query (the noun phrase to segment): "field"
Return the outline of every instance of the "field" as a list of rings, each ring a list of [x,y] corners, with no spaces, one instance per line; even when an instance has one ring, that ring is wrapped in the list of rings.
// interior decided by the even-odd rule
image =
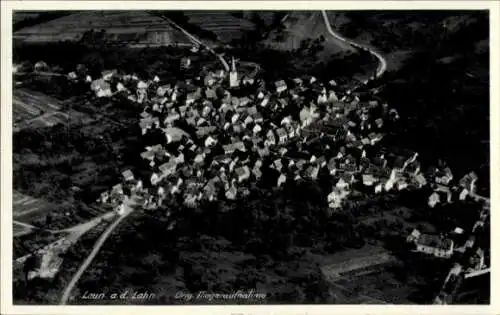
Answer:
[[[18,221],[26,223],[31,223],[36,220],[42,217],[48,213],[53,209],[54,205],[46,201],[39,199],[34,198],[20,193],[14,190],[13,195],[13,218]]]
[[[367,245],[360,249],[347,250],[337,254],[325,257],[321,259],[323,264],[322,271],[329,282],[336,297],[345,304],[412,304],[413,302],[409,300],[410,296],[420,288],[413,282],[409,281],[410,277],[402,276],[403,265],[401,261],[384,249],[378,246]]]
[[[184,15],[188,18],[189,23],[196,25],[217,35],[218,39],[223,42],[231,42],[232,40],[241,38],[243,32],[254,29],[254,24],[246,20],[235,17],[230,14],[230,12],[220,11],[187,11]]]
[[[21,225],[14,222],[13,225],[13,236],[16,237],[27,234],[31,233],[32,229],[26,226]]]
[[[171,27],[167,22],[160,18],[152,15],[145,11],[83,11],[43,23],[39,25],[25,28],[20,30],[14,34],[15,37],[21,39],[26,42],[55,42],[65,40],[75,41],[80,40],[85,32],[93,29],[97,31],[104,30],[109,40],[114,41],[131,44],[156,44],[160,42],[163,44],[190,43],[190,41],[179,31]]]
[[[90,118],[85,114],[72,110],[70,110],[65,113],[58,111],[61,107],[61,101],[39,92],[23,88],[14,89],[13,96],[13,128],[14,132],[18,131],[25,128],[38,128],[51,127],[58,124],[66,124],[70,122],[88,123]]]
[[[363,268],[346,274],[340,279],[333,283],[334,287],[339,287],[361,297],[368,297],[372,299],[390,304],[413,304],[407,298],[416,288],[396,278],[394,274],[390,272],[391,264],[380,264],[372,267]]]
[[[41,93],[22,88],[20,89],[14,89],[13,94],[13,116],[14,122],[18,122],[31,119],[43,115],[44,113],[53,112],[59,110],[61,105],[60,101],[48,96]]]

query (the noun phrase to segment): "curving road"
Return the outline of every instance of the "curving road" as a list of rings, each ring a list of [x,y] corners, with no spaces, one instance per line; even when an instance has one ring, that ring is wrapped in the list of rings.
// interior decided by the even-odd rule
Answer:
[[[105,242],[114,230],[129,214],[133,212],[133,204],[130,199],[127,199],[125,203],[125,212],[115,221],[106,229],[94,245],[90,254],[82,264],[69,283],[65,289],[60,302],[61,305],[65,305],[69,298],[73,289],[83,274],[90,265]]]
[[[331,35],[337,39],[346,43],[347,44],[359,49],[366,50],[378,59],[379,63],[376,74],[375,79],[383,75],[387,69],[387,62],[385,58],[380,54],[374,50],[369,47],[359,44],[353,41],[347,39],[339,35],[338,33],[334,32],[329,21],[326,11],[322,10],[323,17],[327,30]]]

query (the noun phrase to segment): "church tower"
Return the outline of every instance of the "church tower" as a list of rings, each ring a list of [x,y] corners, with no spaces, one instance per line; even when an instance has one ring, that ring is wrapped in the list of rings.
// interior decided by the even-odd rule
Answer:
[[[234,57],[232,57],[232,66],[230,74],[230,87],[235,87],[239,86],[238,75],[237,71]]]

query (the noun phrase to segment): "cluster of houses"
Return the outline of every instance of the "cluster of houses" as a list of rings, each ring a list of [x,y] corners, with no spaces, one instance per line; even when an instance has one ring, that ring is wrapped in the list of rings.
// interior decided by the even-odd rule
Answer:
[[[393,190],[418,189],[430,183],[435,190],[429,198],[429,207],[444,201],[451,202],[452,189],[447,186],[453,177],[448,167],[442,170],[433,169],[425,173],[421,170],[417,152],[398,150],[387,151],[377,145],[384,135],[383,131],[387,122],[399,119],[397,111],[373,99],[363,101],[348,90],[341,90],[333,79],[325,85],[310,75],[290,80],[279,80],[268,86],[253,74],[241,77],[233,57],[231,70],[227,73],[223,70],[209,71],[203,70],[193,79],[180,80],[174,84],[164,84],[157,76],[145,82],[134,75],[119,75],[116,70],[103,72],[102,77],[90,83],[97,97],[109,97],[123,92],[131,101],[143,105],[139,125],[143,137],[163,135],[163,142],[147,147],[141,156],[151,169],[148,187],[157,191],[147,198],[149,203],[158,206],[171,194],[184,194],[185,203],[194,207],[203,199],[211,201],[221,198],[233,199],[250,194],[249,188],[263,178],[271,178],[277,188],[292,180],[315,180],[323,173],[331,176],[332,188],[327,197],[329,206],[336,209],[341,208],[344,200],[351,194],[355,183],[377,194]],[[474,191],[475,173],[460,181],[459,199],[463,199]],[[181,60],[181,69],[193,68],[188,56]],[[129,177],[123,184],[143,187]],[[102,198],[109,196],[107,191]]]
[[[471,172],[462,177],[456,184],[453,184],[453,174],[450,168],[446,167],[439,169],[436,167],[431,167],[429,170],[429,177],[433,179],[432,188],[433,186],[433,191],[428,200],[428,205],[433,208],[438,204],[444,204],[451,203],[456,199],[463,201],[467,199],[467,197],[476,197],[476,181],[478,180],[478,176],[473,172]]]
[[[151,207],[160,206],[169,196],[181,194],[186,205],[195,207],[203,200],[213,201],[222,197],[231,200],[248,195],[252,187],[265,177],[268,182],[271,177],[274,186],[279,188],[288,181],[301,179],[316,180],[321,172],[326,172],[336,182],[328,198],[331,207],[340,208],[341,202],[349,193],[351,185],[357,180],[360,169],[366,169],[365,183],[380,192],[382,185],[387,190],[397,184],[396,178],[381,164],[372,163],[363,148],[374,145],[382,139],[383,118],[369,114],[382,105],[375,101],[363,102],[348,91],[341,91],[333,80],[324,85],[311,75],[289,81],[279,80],[267,88],[263,82],[247,75],[240,78],[234,58],[229,76],[222,70],[211,72],[203,71],[193,80],[180,81],[175,84],[162,84],[158,77],[146,82],[132,76],[120,76],[124,80],[136,80],[137,84],[135,91],[127,89],[128,99],[143,105],[139,126],[144,137],[164,138],[160,143],[146,147],[140,156],[150,166],[151,174],[145,189],[140,180],[136,180],[130,170],[124,172],[124,185],[138,192],[150,191],[145,202]],[[106,70],[101,78],[90,84],[97,97],[110,94],[109,82],[118,73]],[[333,123],[333,136],[322,132],[316,137],[307,136],[315,127]],[[112,191],[103,193],[101,200],[106,201],[122,194],[123,186],[115,186]],[[327,142],[331,144],[316,152],[309,148],[312,143]],[[386,119],[397,116],[393,110],[385,114]],[[404,161],[410,163],[414,160],[413,154]],[[384,160],[384,156],[377,156],[375,161]],[[126,91],[117,87],[116,91]],[[180,65],[190,64],[185,61]]]
[[[483,206],[476,221],[468,234],[465,233],[464,229],[457,227],[450,233],[437,235],[423,233],[415,228],[407,238],[407,242],[414,244],[416,252],[420,252],[440,258],[447,259],[453,259],[455,262],[445,279],[441,289],[434,300],[434,304],[451,304],[460,287],[465,280],[469,278],[473,278],[490,272],[490,267],[486,262],[485,257],[489,250],[483,248],[476,241],[479,234],[490,233],[484,229],[490,217],[490,207],[489,200],[484,197],[475,200],[482,202]],[[459,200],[463,201],[468,195],[475,197],[475,183],[477,176],[471,172],[460,179],[458,186],[452,188],[455,194],[459,194]],[[435,177],[438,186],[448,184],[452,177],[450,169],[446,169]],[[429,207],[434,207],[430,203]]]
[[[164,141],[144,148],[141,157],[149,166],[151,174],[146,185],[129,170],[123,173],[123,182],[101,196],[101,201],[121,201],[125,190],[146,196],[144,207],[156,208],[174,196],[180,195],[186,206],[196,207],[202,200],[215,201],[224,198],[232,200],[249,195],[251,189],[262,180],[271,181],[276,188],[284,186],[288,181],[317,180],[322,174],[329,177],[333,187],[326,198],[330,208],[339,209],[356,186],[376,194],[394,190],[399,191],[430,186],[433,191],[428,200],[428,205],[433,208],[439,203],[451,203],[455,197],[462,200],[475,195],[476,174],[471,172],[453,185],[453,174],[448,167],[431,167],[424,172],[421,168],[417,152],[397,149],[386,150],[377,144],[383,138],[385,125],[400,118],[398,112],[375,100],[362,100],[348,90],[341,90],[333,79],[325,85],[311,76],[276,81],[269,86],[253,76],[241,78],[233,58],[231,71],[201,71],[198,77],[164,85],[158,77],[146,82],[132,75],[119,76],[126,84],[115,81],[116,87],[111,93],[110,83],[117,75],[117,71],[107,71],[97,80],[92,81],[91,86],[97,97],[107,97],[124,91],[130,100],[143,105],[139,125],[143,137],[153,136]],[[452,240],[442,236],[426,235],[414,230],[407,240],[416,243],[418,251],[449,259],[457,248]],[[186,70],[193,66],[186,56],[180,66]],[[137,82],[134,88],[124,88],[130,81]]]

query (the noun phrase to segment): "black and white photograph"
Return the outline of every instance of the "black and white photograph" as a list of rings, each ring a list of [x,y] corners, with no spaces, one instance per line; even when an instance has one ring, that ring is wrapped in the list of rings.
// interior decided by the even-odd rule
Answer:
[[[241,6],[181,9],[114,9],[12,10],[10,75],[12,82],[10,99],[9,116],[11,151],[12,234],[7,243],[12,243],[12,305],[68,306],[125,305],[131,306],[276,305],[491,305],[490,151],[490,9],[334,9],[295,9],[292,2],[284,9],[246,9]]]

